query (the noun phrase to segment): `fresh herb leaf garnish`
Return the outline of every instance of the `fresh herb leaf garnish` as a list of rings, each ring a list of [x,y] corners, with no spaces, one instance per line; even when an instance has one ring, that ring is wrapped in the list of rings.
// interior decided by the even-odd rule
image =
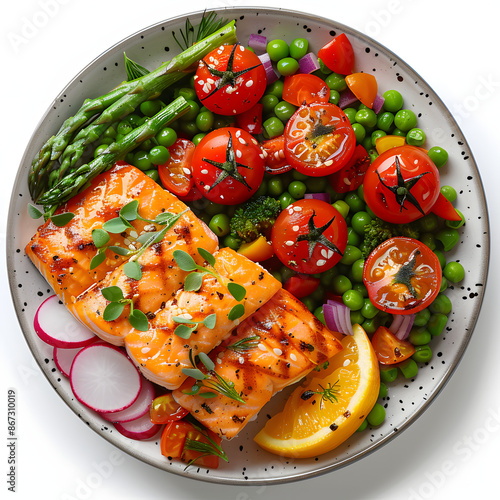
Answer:
[[[203,324],[206,328],[211,329],[215,328],[216,320],[216,313],[208,315],[203,321],[194,321],[190,319],[180,316],[172,316],[172,320],[179,324],[174,331],[175,334],[180,337],[186,339],[190,338],[191,334],[196,331],[200,324]]]
[[[254,349],[258,346],[260,340],[259,336],[255,335],[241,339],[237,341],[233,344],[228,345],[226,348],[233,351],[233,352],[242,353],[246,351]]]
[[[75,216],[75,214],[70,212],[66,212],[54,215],[53,213],[55,208],[44,213],[31,204],[28,203],[28,212],[29,216],[33,219],[38,219],[43,216],[45,221],[50,219],[55,226],[59,227],[63,227],[69,223]]]
[[[130,305],[130,311],[128,320],[132,327],[140,331],[147,331],[149,328],[149,322],[146,315],[141,311],[133,308],[133,300],[124,298],[123,292],[119,286],[111,286],[101,289],[101,292],[104,297],[109,303],[104,310],[103,315],[103,319],[106,321],[114,321],[120,317],[126,305]]]
[[[125,66],[127,77],[127,81],[131,81],[146,75],[151,72],[145,68],[127,57],[126,53],[124,53]]]

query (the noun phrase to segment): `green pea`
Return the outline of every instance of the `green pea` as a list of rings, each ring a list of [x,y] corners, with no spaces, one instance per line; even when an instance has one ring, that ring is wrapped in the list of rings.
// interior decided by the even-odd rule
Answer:
[[[342,215],[342,217],[346,218],[350,210],[350,206],[343,200],[337,200],[337,201],[333,203],[333,207]]]
[[[264,121],[263,126],[265,138],[271,138],[279,136],[283,134],[284,130],[284,124],[279,118],[275,117],[271,117]]]
[[[380,325],[379,319],[377,314],[377,317],[372,318],[368,318],[362,323],[362,327],[369,336],[373,335]]]
[[[364,236],[364,232],[365,226],[367,226],[373,219],[369,213],[365,211],[357,211],[352,217],[351,221],[351,225],[354,230],[360,237]]]
[[[168,148],[174,144],[177,139],[177,134],[175,130],[170,127],[165,127],[159,131],[155,136],[156,142],[160,145]]]
[[[345,291],[342,297],[344,304],[352,310],[359,310],[363,307],[364,303],[364,298],[360,293],[353,289]]]
[[[288,192],[284,192],[279,198],[280,205],[283,210],[287,207],[292,203],[296,201]]]
[[[351,310],[350,313],[350,318],[351,324],[361,324],[364,320],[365,319],[363,315],[362,314],[361,310],[356,310],[358,311]]]
[[[407,144],[420,147],[421,146],[425,143],[426,137],[426,136],[423,130],[419,128],[411,128],[413,129],[409,130],[406,136],[406,140]]]
[[[277,80],[271,84],[266,88],[266,94],[275,96],[279,101],[282,98],[284,83],[282,79],[278,79],[280,80]]]
[[[307,54],[309,46],[308,40],[304,38],[296,38],[290,43],[289,50],[290,56],[297,60],[301,59],[303,57]]]
[[[432,313],[438,313],[448,315],[452,309],[452,305],[451,301],[448,296],[442,293],[439,293],[429,307]]]
[[[320,282],[323,286],[330,287],[331,287],[331,283],[334,277],[338,275],[338,271],[337,267],[333,267],[325,271],[320,274]]]
[[[209,228],[219,237],[225,236],[229,233],[230,229],[230,224],[229,217],[224,213],[220,213],[213,216],[209,224]]]
[[[414,326],[419,327],[426,326],[430,318],[431,314],[428,308],[426,308],[416,313],[414,319]]]
[[[347,88],[347,86],[345,80],[345,76],[338,74],[333,72],[326,77],[325,80],[326,85],[332,90],[334,90],[338,92],[341,92]]]
[[[367,319],[372,319],[376,317],[379,313],[380,312],[378,308],[374,306],[372,302],[367,298],[364,299],[364,304],[361,310],[362,315]]]
[[[289,184],[288,188],[288,192],[289,192],[291,196],[297,200],[303,198],[307,188],[306,189],[306,184],[301,181],[294,181]]]
[[[362,143],[366,136],[366,130],[362,124],[358,123],[353,123],[352,126],[356,140],[358,144]]]
[[[437,249],[433,249],[435,254],[438,258],[441,268],[445,268],[444,267],[446,264],[446,258],[444,254],[441,250]]]
[[[348,290],[352,289],[352,284],[348,277],[344,275],[337,275],[332,279],[331,284],[331,289],[335,294],[339,295],[343,295]]]
[[[199,144],[206,135],[204,132],[201,132],[194,135],[191,140],[194,144],[196,146]]]
[[[431,339],[431,335],[429,331],[425,328],[421,327],[415,327],[411,329],[409,334],[408,339],[414,346],[420,345],[424,345],[429,343]]]
[[[383,406],[379,403],[375,403],[374,407],[372,409],[369,413],[366,418],[370,426],[375,427],[380,426],[384,421],[386,416],[386,412]]]
[[[142,125],[143,121],[143,117],[142,119],[138,114],[134,113],[133,113],[124,118],[124,120],[128,123],[134,128],[138,127],[138,126]]]
[[[418,371],[418,366],[415,361],[411,358],[409,358],[398,365],[400,370],[405,378],[408,379],[414,378],[417,375]]]
[[[263,113],[266,114],[273,112],[274,112],[274,108],[279,104],[280,100],[276,95],[267,93],[260,98],[260,102],[263,106]]]
[[[371,147],[375,147],[376,146],[376,142],[379,138],[387,135],[388,134],[384,131],[379,129],[372,132],[371,137]]]
[[[403,98],[400,92],[396,90],[389,90],[385,92],[384,91],[383,96],[384,100],[383,109],[390,112],[395,113],[401,109],[403,105]]]
[[[180,87],[175,90],[174,95],[176,97],[182,97],[188,101],[193,100],[197,98],[196,92],[193,87]]]
[[[214,113],[208,110],[204,111],[200,111],[197,115],[195,121],[197,128],[202,132],[207,132],[211,130],[213,126],[214,122]]]
[[[432,250],[436,250],[436,241],[433,234],[431,233],[425,233],[421,235],[420,240],[423,243]]]
[[[448,159],[448,152],[444,149],[438,146],[433,146],[435,147],[431,147],[428,151],[428,155],[438,169],[445,165]]]
[[[363,282],[363,274],[364,264],[365,262],[363,258],[359,258],[353,262],[351,266],[351,277],[354,282],[361,283]],[[347,245],[346,249],[347,251],[347,247],[352,248],[357,248],[355,249],[361,253],[361,252],[358,248]],[[355,253],[357,252],[353,252],[353,254]],[[345,252],[344,255],[345,257]]]
[[[141,103],[140,108],[141,113],[148,117],[151,117],[158,113],[162,107],[162,101],[158,99],[156,99],[147,101]]]
[[[361,282],[357,282],[352,284],[352,289],[360,293],[363,297],[363,298],[367,298],[368,296],[368,292],[365,285]],[[349,278],[351,279],[350,275]]]
[[[356,118],[357,110],[353,108],[345,108],[343,111],[346,116],[351,124],[355,123],[356,122]]]
[[[284,186],[283,181],[280,177],[274,177],[268,180],[268,194],[273,197],[278,197],[282,194],[284,190]]]
[[[378,397],[379,399],[383,399],[387,397],[388,393],[388,389],[386,384],[384,382],[380,382],[379,393]]]
[[[368,427],[368,423],[366,419],[366,417],[361,424],[356,431],[356,432],[360,432],[364,431]]]
[[[428,330],[432,336],[436,336],[440,335],[443,331],[447,323],[448,319],[447,315],[440,313],[432,314],[427,325]]]
[[[276,67],[279,73],[284,76],[289,76],[295,74],[299,68],[299,64],[297,60],[291,57],[287,57],[280,59],[277,63]]]
[[[365,203],[361,200],[356,192],[350,191],[352,192],[348,192],[344,198],[344,200],[349,206],[351,211],[354,212],[358,212],[362,211],[365,207]]]
[[[364,108],[357,111],[355,115],[355,121],[361,124],[367,128],[371,128],[377,125],[377,116],[373,110],[366,108]]]
[[[454,187],[447,185],[443,185],[440,189],[441,194],[445,197],[448,201],[453,202],[455,201],[457,197],[457,193]]]
[[[304,181],[308,179],[308,177],[307,175],[297,171],[298,170],[292,170],[292,177],[295,181],[296,180]]]
[[[431,212],[418,220],[419,225],[422,231],[427,232],[433,232],[437,229],[439,225],[439,221],[437,216],[433,213]]]
[[[380,369],[380,375],[381,381],[385,383],[389,383],[395,381],[397,377],[398,373],[398,371],[396,367],[384,367]]]
[[[103,137],[106,138],[110,138],[115,139],[117,135],[117,131],[115,127],[115,126],[112,125],[108,127],[103,134]]]
[[[380,113],[377,118],[377,122],[376,126],[381,130],[385,131],[387,133],[390,131],[393,125],[394,121],[394,114],[390,112],[386,111],[381,113]]]
[[[397,128],[402,131],[407,132],[415,127],[417,123],[417,118],[415,114],[412,110],[406,109],[402,109],[395,114],[394,123]]]
[[[156,146],[151,149],[148,155],[150,160],[153,165],[162,165],[166,163],[170,158],[170,154],[168,149],[163,146]]]
[[[153,165],[149,156],[148,152],[142,151],[138,151],[138,152],[134,154],[133,165],[139,169],[143,171],[145,171],[151,169],[152,165]]]
[[[323,192],[326,190],[327,184],[328,182],[326,177],[308,177],[305,181],[308,191],[315,193]]]
[[[415,347],[415,352],[412,356],[412,358],[415,362],[420,363],[425,363],[429,362],[432,358],[433,354],[431,349],[429,345],[420,345]]]
[[[406,132],[401,130],[397,128],[396,128],[392,130],[391,134],[397,136],[406,137]]]
[[[238,250],[241,245],[241,240],[235,236],[231,234],[227,234],[229,235],[226,235],[223,241],[224,246],[228,247],[234,250]]]
[[[460,240],[460,236],[457,230],[453,228],[447,228],[443,229],[436,234],[436,239],[442,243],[444,251],[448,251],[452,249]]]
[[[350,266],[356,261],[362,258],[362,253],[360,249],[356,247],[351,245],[347,245],[343,253],[343,255],[340,261],[343,264]]]
[[[323,307],[324,306],[318,306],[314,311],[313,313],[316,318],[325,325],[326,324],[324,316]]]
[[[277,62],[282,59],[289,56],[289,49],[288,45],[284,40],[280,39],[275,39],[268,42],[266,50],[269,56],[272,61]]]
[[[156,182],[159,182],[159,174],[157,169],[155,168],[153,169],[152,169],[144,171],[145,174]]]
[[[316,309],[317,305],[313,298],[310,296],[306,297],[300,300],[304,303],[304,305],[310,310],[308,311],[312,312]]]
[[[102,144],[98,146],[97,146],[94,151],[94,158],[96,158],[102,154],[102,153],[108,149],[108,144]]]
[[[333,104],[338,105],[338,104],[340,100],[340,94],[338,91],[334,90],[330,90],[330,95],[329,102]]]
[[[360,246],[362,242],[362,238],[361,237],[352,227],[348,227],[348,235],[347,244],[359,247]]]
[[[465,275],[465,271],[463,265],[458,262],[451,262],[447,263],[443,270],[443,274],[447,280],[453,283],[458,283],[464,279]]]
[[[118,123],[116,131],[117,131],[117,134],[126,135],[132,131],[134,127],[127,121],[123,120]]]
[[[100,142],[100,145],[109,145],[115,142],[113,138],[109,137],[103,137]]]
[[[143,151],[149,152],[155,145],[153,140],[151,139],[146,139],[140,144],[139,149]]]
[[[290,119],[295,112],[297,108],[293,105],[285,101],[280,101],[274,108],[274,112],[277,117],[284,122]]]

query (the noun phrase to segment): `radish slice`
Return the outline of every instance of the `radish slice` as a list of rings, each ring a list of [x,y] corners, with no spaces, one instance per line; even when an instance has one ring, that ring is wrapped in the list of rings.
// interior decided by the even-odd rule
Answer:
[[[114,412],[123,410],[131,406],[137,399],[141,389],[141,376],[131,360],[119,348],[103,343],[96,343],[82,349],[76,356],[73,362],[70,373],[70,382],[75,396],[81,403],[98,412]]]
[[[153,383],[142,377],[142,381],[141,390],[135,402],[127,408],[121,411],[116,412],[102,413],[101,416],[108,421],[115,423],[122,423],[131,421],[141,417],[150,411],[151,404],[155,397],[155,389]]]
[[[151,422],[149,414],[146,414],[141,417],[132,421],[114,424],[116,429],[123,435],[126,437],[137,440],[144,440],[149,439],[156,435],[162,426],[159,424],[155,424]]]
[[[53,358],[56,365],[60,372],[67,377],[69,377],[71,368],[73,361],[76,356],[83,348],[63,348],[53,347]]]
[[[96,338],[93,332],[78,321],[68,310],[56,295],[52,295],[43,302],[39,307],[35,315],[34,322],[34,327],[35,331],[42,341],[54,347],[69,348],[74,348],[83,347],[95,342]]]

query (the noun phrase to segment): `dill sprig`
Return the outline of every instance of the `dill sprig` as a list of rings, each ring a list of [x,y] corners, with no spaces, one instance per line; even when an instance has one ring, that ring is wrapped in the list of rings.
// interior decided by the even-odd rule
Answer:
[[[178,40],[174,31],[172,31],[173,38],[182,50],[185,50],[199,41],[215,32],[223,26],[227,21],[222,18],[217,18],[217,14],[212,11],[208,13],[204,11],[201,21],[196,29],[187,17],[184,30],[180,30],[181,41]]]
[[[197,430],[207,439],[208,443],[190,439],[186,438],[183,450],[189,450],[201,453],[201,455],[193,459],[187,463],[185,470],[190,466],[203,457],[208,456],[214,455],[228,462],[228,458],[227,454],[223,451],[222,447],[213,440],[207,433],[203,432],[201,428],[193,424],[196,430]]]
[[[328,383],[326,389],[319,383],[320,390],[307,390],[302,393],[301,398],[307,400],[315,394],[321,395],[320,404],[320,409],[324,409],[326,402],[334,403],[338,402],[336,395],[340,389],[338,385],[339,381],[338,379],[334,384]]]
[[[228,345],[226,348],[235,352],[239,353],[243,353],[249,350],[251,350],[257,347],[260,340],[259,336],[255,335],[241,339],[232,344]]]

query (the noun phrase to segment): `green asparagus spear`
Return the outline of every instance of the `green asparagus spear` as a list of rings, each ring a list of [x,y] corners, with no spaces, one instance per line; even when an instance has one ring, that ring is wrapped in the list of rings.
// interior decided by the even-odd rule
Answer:
[[[54,207],[64,203],[87,186],[92,179],[109,168],[118,160],[122,159],[142,142],[155,136],[161,128],[169,124],[190,109],[189,103],[183,97],[179,97],[149,120],[109,146],[103,153],[88,163],[82,165],[67,175],[52,188],[44,193],[39,202],[44,208],[46,213],[53,211]]]
[[[47,141],[33,160],[28,177],[28,183],[31,196],[35,202],[41,202],[44,192],[48,186],[50,173],[59,166],[56,162],[80,130],[93,118],[92,124],[96,126],[109,124],[119,120],[135,110],[141,103],[158,95],[166,88],[196,69],[195,63],[220,45],[236,43],[236,35],[235,22],[231,21],[219,30],[198,42],[156,69],[140,78],[122,84],[107,94],[91,100],[86,100],[78,112],[64,122],[58,133]],[[78,138],[85,143],[85,138]],[[56,177],[63,179],[62,174]]]

